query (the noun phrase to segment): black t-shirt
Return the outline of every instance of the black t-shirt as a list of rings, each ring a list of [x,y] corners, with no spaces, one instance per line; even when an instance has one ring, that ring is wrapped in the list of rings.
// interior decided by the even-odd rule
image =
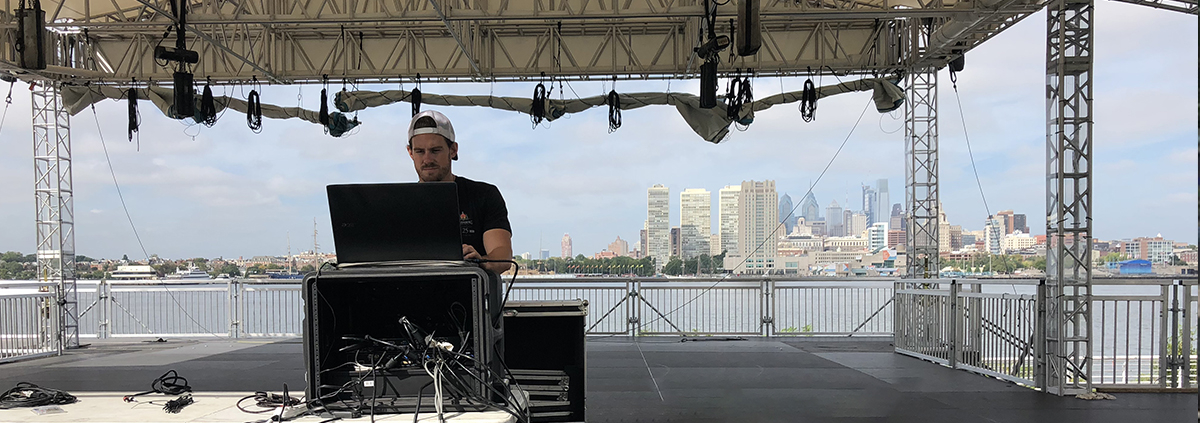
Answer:
[[[503,229],[511,232],[507,209],[503,198],[497,187],[487,183],[475,181],[457,175],[454,181],[457,186],[458,199],[460,210],[460,223],[462,243],[471,245],[482,255],[486,255],[483,239],[483,234],[487,231],[493,229]]]

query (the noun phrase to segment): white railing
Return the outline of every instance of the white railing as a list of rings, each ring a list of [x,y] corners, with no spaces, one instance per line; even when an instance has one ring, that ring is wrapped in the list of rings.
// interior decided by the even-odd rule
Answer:
[[[1039,291],[1045,287],[1043,280],[959,280],[945,279],[919,285],[906,281],[897,283],[895,294],[895,328],[894,343],[897,352],[1031,386],[1037,386],[1039,359],[1042,355]],[[1092,293],[1092,344],[1091,357],[1093,386],[1115,389],[1187,389],[1195,386],[1196,339],[1195,335],[1196,281],[1163,279],[1094,279]]]
[[[54,290],[41,290],[35,286],[27,287],[11,287],[5,290],[10,292],[0,293],[0,363],[27,358],[59,353],[57,317],[58,313],[55,304],[56,294]]]
[[[1032,386],[1039,356],[1038,280],[936,280],[917,289],[909,280],[882,278],[827,279],[771,277],[747,278],[570,278],[517,280],[509,300],[588,300],[587,334],[594,335],[772,336],[892,336],[898,352]],[[304,314],[300,281],[219,280],[187,284],[154,281],[80,281],[77,287],[81,337],[299,337]],[[1096,279],[1093,283],[1093,386],[1172,389],[1195,387],[1197,285],[1195,280]],[[54,288],[33,282],[0,284],[0,361],[58,352]]]

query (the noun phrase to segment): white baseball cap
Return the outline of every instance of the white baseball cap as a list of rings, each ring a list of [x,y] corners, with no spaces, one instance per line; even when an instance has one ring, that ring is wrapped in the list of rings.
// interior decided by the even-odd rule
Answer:
[[[419,113],[414,116],[410,122],[408,133],[408,139],[411,140],[414,136],[422,134],[436,134],[441,135],[447,139],[451,143],[455,142],[455,137],[454,130],[448,118],[441,113],[433,110],[427,110]],[[417,121],[423,117],[431,117],[437,125],[434,127],[413,128]]]

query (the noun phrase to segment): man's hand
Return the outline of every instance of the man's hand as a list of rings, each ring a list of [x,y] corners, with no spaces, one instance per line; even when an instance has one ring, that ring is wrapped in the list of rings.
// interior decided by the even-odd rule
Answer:
[[[483,258],[481,254],[472,246],[468,244],[462,244],[464,260],[473,260],[471,259],[479,260]]]

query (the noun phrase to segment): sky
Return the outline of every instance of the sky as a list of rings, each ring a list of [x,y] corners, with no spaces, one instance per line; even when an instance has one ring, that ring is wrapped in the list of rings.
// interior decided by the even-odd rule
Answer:
[[[716,195],[720,188],[747,180],[774,180],[780,194],[789,194],[797,205],[810,185],[822,211],[833,199],[844,207],[861,208],[861,185],[888,178],[892,204],[905,201],[903,110],[883,115],[872,109],[855,125],[871,93],[847,93],[819,100],[815,122],[800,121],[796,103],[759,112],[753,124],[719,144],[710,144],[693,133],[672,106],[656,106],[623,112],[623,126],[609,134],[606,109],[598,108],[534,128],[528,115],[476,107],[430,107],[450,116],[460,143],[460,158],[453,173],[498,185],[507,201],[515,254],[548,249],[556,256],[563,233],[571,234],[575,254],[593,255],[620,236],[634,246],[646,215],[646,189],[657,183],[671,188],[671,225],[679,225],[679,193],[688,188],[704,188]],[[266,120],[259,135],[247,129],[243,113],[229,112],[211,129],[166,118],[147,102],[141,102],[140,142],[127,141],[126,101],[106,101],[71,118],[76,252],[94,258],[142,258],[150,253],[169,258],[229,258],[287,254],[313,248],[314,236],[322,252],[333,249],[324,185],[339,183],[416,181],[403,136],[412,110],[407,102],[363,111],[357,116],[364,124],[349,136],[334,139],[319,126],[298,120]],[[1097,2],[1094,78],[1094,237],[1106,240],[1158,235],[1190,244],[1197,241],[1197,20],[1195,16],[1109,1]],[[1043,234],[1045,209],[1045,12],[1038,12],[968,53],[954,91],[946,69],[939,74],[940,196],[949,221],[968,230],[981,230],[987,214],[1010,209],[1027,215],[1032,234]],[[36,244],[30,100],[28,88],[18,81],[0,127],[0,251],[34,252]],[[425,93],[530,96],[535,83],[423,84]],[[263,103],[318,109],[320,86],[278,86],[265,89]],[[619,92],[698,92],[698,81],[618,81]],[[756,98],[802,89],[804,78],[754,78]],[[607,82],[575,82],[567,91],[567,97],[601,95],[612,89]],[[977,183],[967,148],[968,137],[979,176]],[[241,96],[239,88],[216,88],[215,92]],[[376,90],[399,88],[394,85],[359,87]]]

